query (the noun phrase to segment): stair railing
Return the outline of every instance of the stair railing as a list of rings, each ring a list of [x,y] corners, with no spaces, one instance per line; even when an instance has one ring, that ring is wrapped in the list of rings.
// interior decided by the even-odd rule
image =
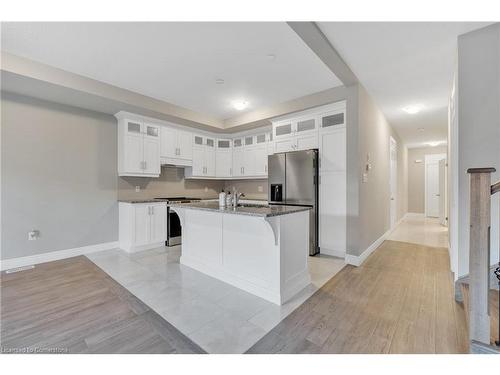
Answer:
[[[467,171],[470,175],[470,238],[469,261],[469,293],[470,297],[469,310],[469,339],[474,342],[490,345],[490,317],[489,312],[490,268],[490,226],[491,196],[500,190],[500,182],[491,186],[491,173],[496,172],[495,168],[472,168]]]

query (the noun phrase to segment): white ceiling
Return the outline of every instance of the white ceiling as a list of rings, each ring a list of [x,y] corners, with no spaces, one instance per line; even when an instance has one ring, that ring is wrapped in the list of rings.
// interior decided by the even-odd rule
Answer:
[[[447,139],[447,108],[456,60],[457,36],[466,32],[486,26],[488,23],[472,23],[468,22],[452,23],[448,22],[428,23],[392,23],[388,22],[374,23],[355,23],[319,22],[319,27],[352,70],[377,103],[390,123],[397,131],[405,143],[416,144]],[[425,108],[416,115],[407,114],[401,108],[418,103]]]
[[[249,102],[248,110],[269,106],[340,85],[342,84],[286,23],[186,23],[164,22],[160,23],[2,23],[2,50],[142,94],[196,111],[225,119],[243,113],[231,107],[231,100],[244,99]],[[217,78],[223,78],[225,83],[221,85],[214,83]],[[277,56],[274,60],[269,58],[270,54]]]

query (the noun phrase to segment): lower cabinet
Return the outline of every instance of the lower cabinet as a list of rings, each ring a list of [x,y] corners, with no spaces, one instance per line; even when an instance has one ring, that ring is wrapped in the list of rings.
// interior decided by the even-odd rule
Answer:
[[[166,203],[133,203],[119,202],[119,244],[120,248],[128,252],[134,252],[153,248],[164,245],[167,237],[167,228]]]

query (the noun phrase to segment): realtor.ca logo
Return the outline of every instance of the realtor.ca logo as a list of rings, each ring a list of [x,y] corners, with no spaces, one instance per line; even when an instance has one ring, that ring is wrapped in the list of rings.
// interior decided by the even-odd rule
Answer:
[[[0,347],[0,352],[3,354],[43,354],[41,353],[50,354],[60,354],[69,353],[68,348],[54,347],[47,348],[45,347],[18,347],[20,348],[14,347],[11,348],[7,347]]]

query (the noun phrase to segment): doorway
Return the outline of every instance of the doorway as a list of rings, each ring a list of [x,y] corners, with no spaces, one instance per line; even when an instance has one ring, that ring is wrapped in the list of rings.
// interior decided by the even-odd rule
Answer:
[[[445,212],[446,208],[445,170],[446,154],[429,154],[425,156],[425,216],[428,217],[438,218],[443,217],[443,222],[446,216]],[[441,169],[440,166],[440,161],[441,163]]]
[[[389,183],[390,187],[390,228],[394,229],[397,219],[397,142],[391,135],[390,140],[390,153],[389,151],[390,159],[390,179]]]

